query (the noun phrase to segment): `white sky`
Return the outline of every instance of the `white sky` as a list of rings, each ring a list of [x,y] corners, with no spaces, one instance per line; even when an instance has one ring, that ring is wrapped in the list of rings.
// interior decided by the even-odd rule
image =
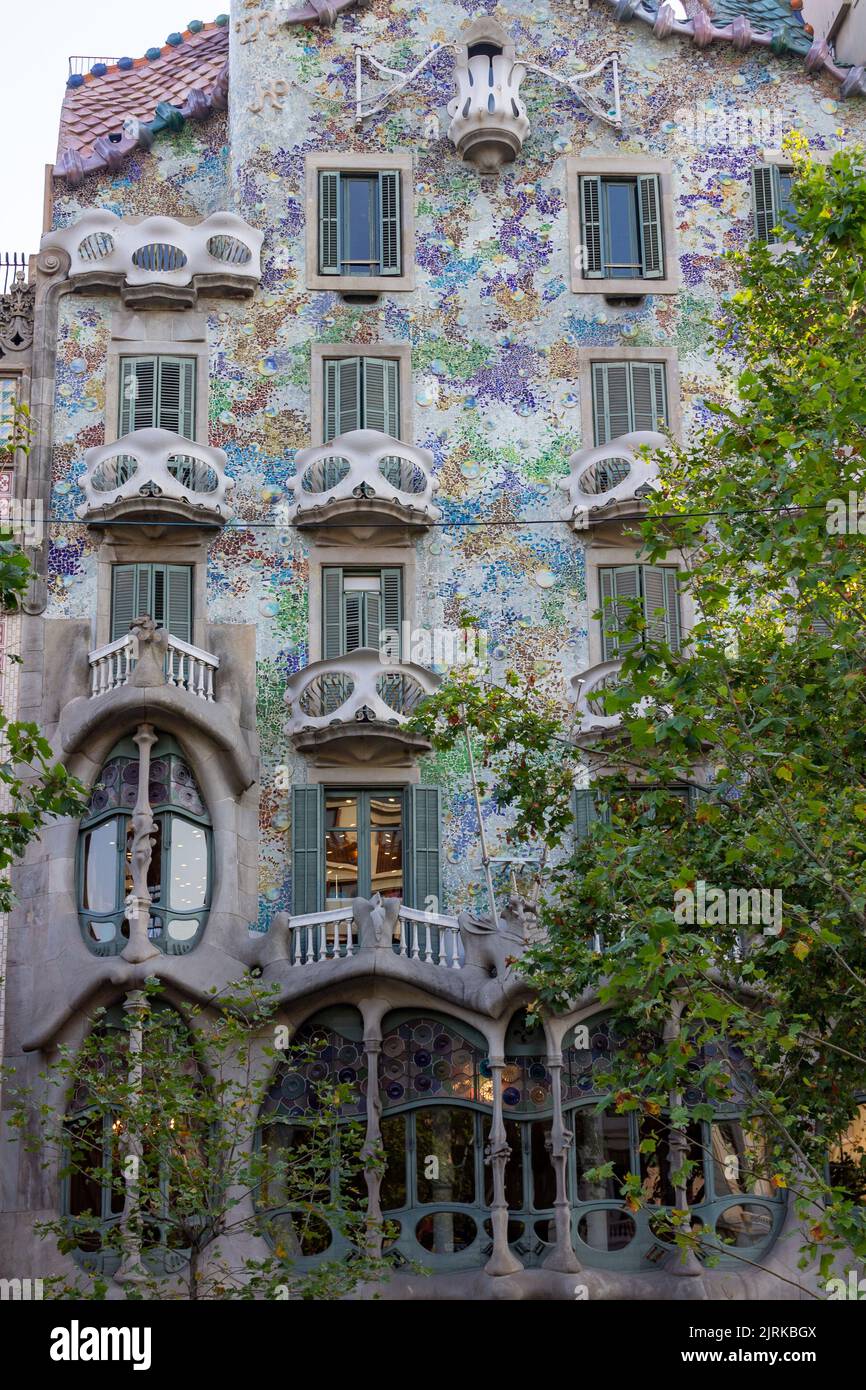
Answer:
[[[193,0],[148,0],[145,7],[126,0],[89,0],[83,5],[74,0],[3,0],[0,18],[0,168],[2,172],[2,197],[0,201],[0,251],[34,253],[38,250],[42,218],[44,167],[55,160],[60,109],[71,55],[141,57],[149,47],[163,46],[168,33],[184,30],[191,18],[211,22],[219,12],[228,12],[228,0],[211,0],[204,10],[195,10]]]

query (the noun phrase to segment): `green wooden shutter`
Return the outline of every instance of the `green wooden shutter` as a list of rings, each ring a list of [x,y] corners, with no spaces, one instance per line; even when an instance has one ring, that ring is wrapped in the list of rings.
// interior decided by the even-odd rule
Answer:
[[[138,429],[153,427],[157,421],[157,386],[158,358],[152,357],[121,357],[120,362],[120,391],[119,434],[123,436]]]
[[[399,439],[400,432],[399,409],[399,362],[395,359],[364,358],[363,363],[363,428],[372,429]]]
[[[614,660],[624,655],[636,642],[620,639],[619,630],[630,618],[632,611],[631,601],[640,597],[640,565],[606,567],[600,570],[600,580],[603,612],[602,627],[603,660]],[[605,603],[609,599],[612,603]]]
[[[166,592],[163,622],[168,631],[174,636],[186,642],[192,642],[192,571],[190,566],[168,565],[165,568],[165,588]]]
[[[702,802],[710,799],[712,794],[712,790],[710,786],[689,786],[686,790],[689,809],[692,811]]]
[[[159,427],[174,432],[190,440],[195,436],[195,359],[163,356],[158,359],[158,382],[156,422]]]
[[[574,788],[574,838],[576,843],[580,843],[588,837],[592,825],[597,818],[596,802],[594,793],[591,789],[581,788]]]
[[[324,171],[319,172],[319,230],[318,269],[320,274],[332,274],[336,275],[340,273],[340,232],[339,228],[340,188],[340,176],[338,171]]]
[[[345,654],[345,633],[343,617],[343,569],[338,567],[327,567],[322,570],[322,605],[323,635],[322,645],[323,659],[327,660],[340,657]]]
[[[581,176],[580,181],[581,232],[582,240],[582,273],[585,278],[603,278],[601,207],[601,178],[597,176]]]
[[[338,359],[326,359],[324,363],[323,424],[324,442],[328,442],[338,436],[361,427],[361,358],[342,358]]]
[[[631,381],[632,429],[637,430],[658,430],[660,423],[667,424],[667,410],[665,368],[663,363],[652,363],[630,362],[629,366]]]
[[[595,442],[597,446],[611,441],[632,430],[631,397],[629,368],[631,364],[627,362],[597,363],[592,364],[593,411]]]
[[[644,603],[644,613],[647,623],[647,637],[654,642],[663,641],[674,651],[679,651],[681,640],[679,606],[676,568],[669,566],[645,566],[641,567],[642,588]]]
[[[396,647],[401,659],[405,655],[402,650],[402,621],[403,617],[402,598],[402,569],[398,567],[388,567],[382,569],[382,629],[396,632],[398,636]]]
[[[752,195],[754,232],[756,239],[771,244],[775,239],[772,235],[772,230],[778,221],[778,170],[772,165],[760,165],[752,168]]]
[[[122,564],[112,566],[112,589],[111,642],[127,634],[132,621],[139,613],[137,607],[137,566],[133,564]]]
[[[640,234],[642,274],[643,278],[660,278],[663,274],[663,242],[661,212],[662,205],[660,183],[658,175],[642,175],[637,178],[638,199],[640,218]]]
[[[324,910],[325,883],[324,864],[324,844],[321,788],[304,786],[292,788],[292,885],[293,915],[300,915]]]
[[[380,274],[385,275],[399,275],[401,271],[400,186],[400,175],[398,171],[381,171],[379,175],[379,209],[380,223],[379,234],[380,256]]]
[[[442,912],[441,887],[441,828],[440,790],[436,787],[416,786],[407,790],[412,810],[411,823],[412,865],[410,906],[423,911],[428,899],[433,898]]]

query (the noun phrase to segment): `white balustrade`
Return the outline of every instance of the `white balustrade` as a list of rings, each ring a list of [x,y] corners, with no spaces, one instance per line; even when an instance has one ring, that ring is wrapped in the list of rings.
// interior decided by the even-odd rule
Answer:
[[[438,968],[460,970],[465,965],[465,953],[457,918],[409,908],[400,903],[398,920],[398,935],[391,944],[395,955]],[[344,908],[290,917],[291,938],[289,959],[293,967],[356,956],[361,949],[351,904]]]
[[[300,915],[290,919],[291,941],[291,965],[296,966],[327,960],[353,956],[358,948],[354,930],[354,920],[351,905],[346,908],[331,911]]]
[[[219,667],[219,658],[169,633],[164,666],[166,684],[186,691],[207,702],[213,702],[215,697],[215,674]],[[91,676],[91,698],[100,696],[127,684],[135,668],[138,654],[138,640],[131,632],[102,647],[89,653]]]

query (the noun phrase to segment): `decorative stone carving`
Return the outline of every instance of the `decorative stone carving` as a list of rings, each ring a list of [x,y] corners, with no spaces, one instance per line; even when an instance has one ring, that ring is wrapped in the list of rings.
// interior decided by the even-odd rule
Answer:
[[[640,514],[642,497],[655,486],[658,478],[658,467],[652,458],[646,456],[643,450],[665,448],[668,442],[662,434],[651,431],[635,431],[599,446],[577,450],[569,459],[570,477],[560,480],[560,487],[567,494],[568,502],[562,513],[563,519],[571,522],[578,531],[599,522]]]
[[[151,749],[158,739],[154,729],[150,724],[141,724],[133,738],[140,750],[137,798],[131,819],[132,836],[130,845],[132,889],[126,901],[129,940],[122,954],[123,960],[138,964],[161,954],[149,938],[148,929],[152,901],[148,885],[148,876],[157,830],[149,800],[150,763]]]
[[[457,95],[448,105],[448,112],[452,119],[448,134],[463,159],[475,165],[481,173],[494,173],[504,164],[515,159],[530,131],[530,124],[518,92],[527,68],[516,61],[514,45],[499,24],[485,17],[470,24],[464,33],[464,42],[458,50],[455,71]]]
[[[151,615],[142,615],[135,618],[130,625],[130,631],[136,643],[136,664],[128,683],[134,687],[145,688],[165,684],[165,657],[168,646],[168,634],[164,628],[158,627]]]
[[[86,471],[77,481],[87,500],[76,510],[78,516],[91,522],[115,521],[127,517],[170,518],[177,515],[211,526],[221,526],[234,515],[226,498],[235,481],[226,476],[227,456],[223,450],[196,443],[166,430],[150,428],[132,432],[112,443],[87,450],[84,457]]]
[[[182,307],[194,303],[197,292],[250,296],[261,278],[260,252],[264,235],[230,212],[216,212],[194,226],[169,217],[151,216],[139,221],[119,217],[105,209],[90,209],[72,226],[47,232],[42,238],[41,251],[62,250],[70,256],[69,278],[87,288],[120,288],[125,303],[146,305],[164,302]]]
[[[33,339],[35,295],[35,285],[28,285],[24,278],[24,272],[18,270],[7,293],[0,295],[0,357],[21,355],[30,351]]]

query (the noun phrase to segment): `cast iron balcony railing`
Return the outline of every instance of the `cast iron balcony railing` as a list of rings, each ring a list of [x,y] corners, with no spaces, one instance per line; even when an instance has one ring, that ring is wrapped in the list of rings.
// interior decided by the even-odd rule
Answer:
[[[569,459],[570,477],[560,481],[560,486],[567,495],[568,501],[562,517],[579,529],[606,521],[639,517],[645,509],[647,493],[657,484],[658,472],[656,462],[643,450],[656,450],[668,446],[664,435],[651,431],[635,431],[601,445],[576,451]]]
[[[148,306],[164,302],[181,308],[195,302],[198,293],[247,297],[253,294],[261,278],[260,256],[263,234],[232,213],[218,211],[193,226],[174,218],[155,215],[139,220],[122,218],[105,209],[89,209],[72,226],[49,231],[42,237],[41,251],[62,249],[70,257],[68,279],[86,289],[102,288],[119,289],[126,304]]]
[[[382,751],[428,751],[429,743],[404,727],[420,701],[437,689],[442,678],[414,662],[386,662],[375,648],[362,648],[342,657],[316,662],[289,677],[285,698],[291,709],[286,731],[301,751],[329,749],[332,754],[362,756],[358,739],[377,739]]]
[[[219,666],[219,658],[169,633],[164,660],[164,677],[166,685],[185,691],[205,701],[213,702],[215,693],[215,676]],[[91,698],[99,697],[128,684],[136,668],[138,657],[138,638],[131,632],[110,643],[89,653],[91,684]]]
[[[79,517],[93,523],[121,520],[125,518],[197,521],[206,526],[220,526],[234,515],[227,501],[227,494],[234,486],[234,480],[226,476],[227,456],[223,450],[195,443],[167,430],[148,428],[134,431],[111,443],[87,450],[84,457],[86,472],[78,478],[78,486],[85,492],[86,502],[76,510]]]
[[[391,944],[394,955],[434,967],[457,970],[464,968],[466,956],[457,917],[418,911],[400,904]],[[359,928],[355,920],[352,902],[347,902],[344,908],[292,917],[289,922],[291,937],[289,958],[293,966],[311,965],[325,960],[346,959],[360,954],[362,948]]]
[[[387,526],[387,539],[397,539],[402,528],[407,535],[424,531],[442,516],[433,499],[440,483],[432,474],[433,458],[428,451],[401,442],[376,430],[362,429],[345,433],[327,443],[298,452],[295,477],[286,485],[294,497],[288,511],[288,520],[300,528],[356,529],[372,525]]]

